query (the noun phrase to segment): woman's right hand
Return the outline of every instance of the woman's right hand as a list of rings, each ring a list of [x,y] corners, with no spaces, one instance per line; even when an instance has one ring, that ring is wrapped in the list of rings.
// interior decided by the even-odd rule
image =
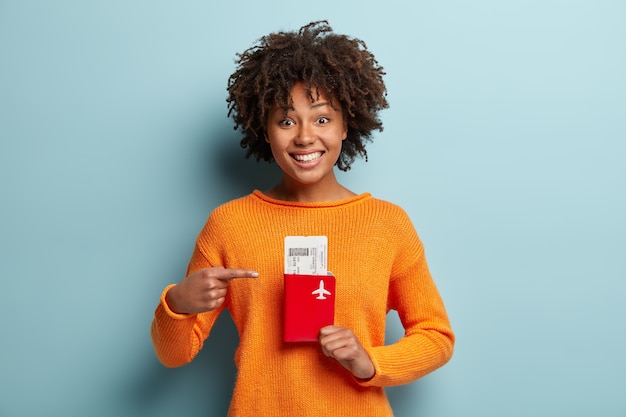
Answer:
[[[224,301],[230,281],[237,278],[256,278],[260,275],[253,270],[231,269],[227,269],[219,266],[215,267],[202,269],[191,274],[169,290],[166,295],[166,302],[172,311],[179,314],[196,314],[213,310],[221,306]]]

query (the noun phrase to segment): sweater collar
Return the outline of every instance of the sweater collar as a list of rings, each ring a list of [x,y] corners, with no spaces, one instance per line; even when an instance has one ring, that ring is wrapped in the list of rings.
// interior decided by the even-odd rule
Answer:
[[[345,199],[333,201],[321,202],[298,202],[279,200],[269,197],[259,190],[254,190],[251,195],[264,202],[275,205],[298,208],[331,208],[343,206],[361,202],[371,198],[371,194],[367,192]]]

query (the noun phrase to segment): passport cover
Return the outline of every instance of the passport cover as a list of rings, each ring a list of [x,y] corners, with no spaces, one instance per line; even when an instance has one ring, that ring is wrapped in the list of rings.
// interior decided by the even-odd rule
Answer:
[[[285,274],[284,279],[285,299],[284,324],[283,341],[290,342],[317,341],[320,329],[325,326],[334,324],[335,294],[335,277],[329,273],[329,275],[307,275]]]

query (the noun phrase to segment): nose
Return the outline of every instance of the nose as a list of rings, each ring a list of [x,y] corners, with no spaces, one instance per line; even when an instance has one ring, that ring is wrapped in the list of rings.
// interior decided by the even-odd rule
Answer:
[[[303,123],[300,127],[295,138],[294,143],[299,146],[306,146],[315,142],[316,138],[315,131],[313,127]]]

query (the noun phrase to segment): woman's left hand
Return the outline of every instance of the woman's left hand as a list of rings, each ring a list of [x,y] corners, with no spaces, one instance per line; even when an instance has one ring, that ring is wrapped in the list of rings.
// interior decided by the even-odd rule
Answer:
[[[369,356],[357,338],[351,330],[347,328],[338,326],[327,326],[320,329],[319,340],[323,353],[327,356],[335,359],[356,377],[362,379],[368,379],[374,376],[375,372],[374,366]]]

